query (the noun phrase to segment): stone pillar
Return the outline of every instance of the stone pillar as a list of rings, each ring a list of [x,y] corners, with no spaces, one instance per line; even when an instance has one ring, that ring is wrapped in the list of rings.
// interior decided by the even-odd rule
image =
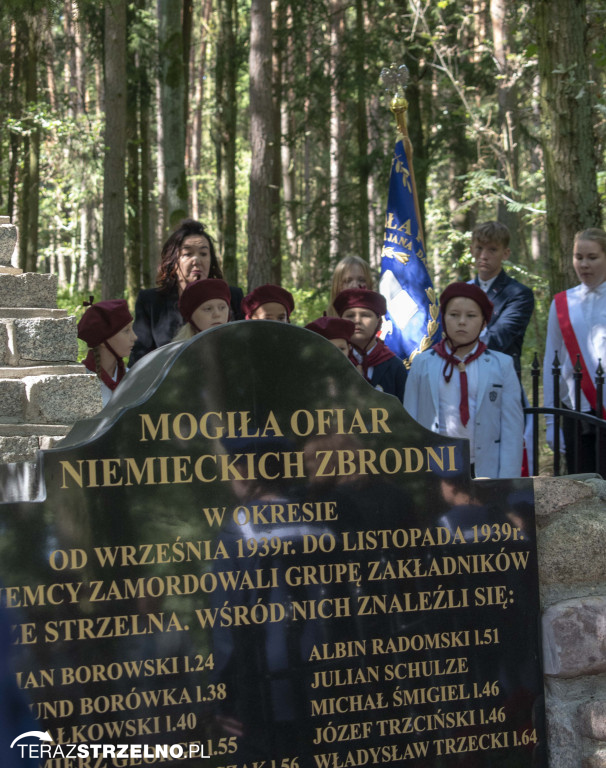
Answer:
[[[77,362],[77,319],[56,306],[57,278],[50,274],[24,273],[16,266],[13,257],[17,240],[17,230],[7,217],[0,217],[0,463],[36,461],[39,449],[51,447],[67,433],[76,421],[92,416],[103,408],[98,378],[86,373],[84,367]]]
[[[606,768],[606,482],[598,476],[577,476],[577,478],[535,478],[535,485],[540,588],[543,613],[543,637],[545,684],[550,768]]]

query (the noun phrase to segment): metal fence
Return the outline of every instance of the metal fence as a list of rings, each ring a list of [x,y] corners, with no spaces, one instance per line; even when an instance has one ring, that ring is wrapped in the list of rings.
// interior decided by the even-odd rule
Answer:
[[[560,362],[556,351],[552,366],[554,403],[560,403],[559,407],[539,406],[539,385],[541,373],[538,357],[536,352],[531,368],[532,393],[530,406],[524,408],[524,412],[531,416],[533,425],[532,454],[534,470],[536,474],[539,464],[539,415],[554,415],[553,476],[577,473],[581,471],[579,467],[581,435],[584,425],[595,431],[595,472],[600,474],[601,442],[606,434],[606,420],[594,414],[603,414],[603,401],[604,371],[600,361],[595,375],[596,399],[596,410],[591,412],[581,412],[581,383],[584,372],[578,355],[574,370],[574,408],[570,409],[562,405],[560,395]],[[573,443],[573,466],[567,466],[566,471],[562,473],[561,438],[560,429],[564,419],[571,419],[573,424],[571,431]]]

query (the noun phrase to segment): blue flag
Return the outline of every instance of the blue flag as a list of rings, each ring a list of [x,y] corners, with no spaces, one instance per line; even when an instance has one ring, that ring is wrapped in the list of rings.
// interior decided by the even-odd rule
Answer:
[[[428,272],[422,234],[415,203],[415,197],[408,159],[402,138],[396,143],[391,171],[381,263],[381,276],[379,290],[386,297],[387,311],[382,333],[386,345],[401,359],[408,368],[414,355],[427,349],[441,339],[438,299]]]

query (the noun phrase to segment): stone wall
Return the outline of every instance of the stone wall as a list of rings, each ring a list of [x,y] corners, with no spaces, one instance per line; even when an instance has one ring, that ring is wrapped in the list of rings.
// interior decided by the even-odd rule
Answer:
[[[535,478],[535,486],[540,587],[543,616],[543,641],[546,703],[549,740],[550,768],[606,768],[606,482],[598,476],[578,476],[565,478]]]
[[[76,361],[78,352],[76,318],[57,308],[57,277],[49,274],[23,273],[16,265],[14,257],[17,239],[17,230],[7,217],[0,217],[0,463],[36,461],[39,449],[51,447],[67,433],[75,421],[94,415],[102,406],[99,382],[95,376],[87,374],[83,366]]]

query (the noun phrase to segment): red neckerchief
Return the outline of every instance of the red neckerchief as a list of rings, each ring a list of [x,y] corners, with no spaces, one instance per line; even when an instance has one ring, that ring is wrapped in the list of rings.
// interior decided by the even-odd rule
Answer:
[[[102,367],[98,373],[96,367],[96,363],[93,349],[89,349],[87,357],[82,361],[86,368],[93,373],[96,373],[98,376],[109,389],[113,391],[118,385],[125,374],[125,367],[123,359],[116,356],[117,364],[117,373],[116,380],[113,380],[106,371]],[[113,352],[107,343],[105,342],[109,349]]]
[[[363,356],[361,362],[356,359],[351,351],[349,356],[351,361],[356,366],[361,365],[364,377],[367,381],[371,381],[368,377],[368,369],[388,360],[396,356],[388,347],[387,348],[381,339],[376,339],[377,343],[368,354],[367,352],[354,345],[356,350]]]
[[[467,425],[469,417],[468,384],[466,370],[466,366],[471,362],[478,358],[486,349],[486,344],[479,340],[477,349],[463,361],[459,360],[454,354],[457,348],[455,347],[452,352],[446,347],[446,340],[440,340],[433,348],[439,356],[446,360],[443,372],[444,377],[447,383],[450,381],[456,366],[460,374],[460,415],[463,426]]]
[[[596,411],[597,401],[597,394],[595,386],[583,357],[575,332],[570,319],[566,292],[562,292],[555,295],[554,299],[557,317],[563,339],[571,361],[576,361],[578,355],[582,369],[581,388],[586,398],[594,412]],[[606,418],[606,407],[600,417]]]

